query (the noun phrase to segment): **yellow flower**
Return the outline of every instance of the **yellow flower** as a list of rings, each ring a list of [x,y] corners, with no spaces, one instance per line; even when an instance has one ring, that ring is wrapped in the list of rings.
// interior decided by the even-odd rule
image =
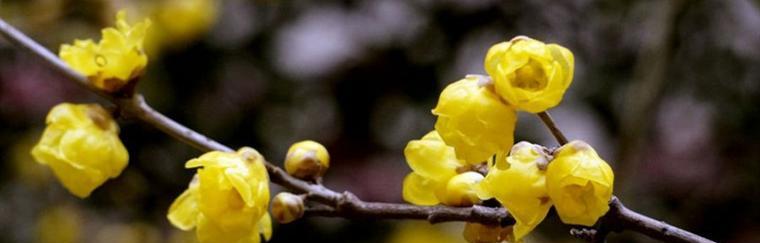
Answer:
[[[469,171],[457,175],[451,178],[446,184],[446,188],[441,201],[443,204],[451,206],[471,206],[481,202],[477,195],[475,187],[483,180],[484,176],[474,171]]]
[[[227,242],[238,243],[260,242],[260,233],[267,241],[272,236],[271,219],[267,211],[269,202],[269,181],[263,158],[257,151],[251,148],[245,147],[240,149],[237,153],[216,151],[207,153],[186,163],[186,168],[193,168],[202,167],[197,170],[196,178],[191,182],[188,189],[177,198],[171,206],[167,217],[174,226],[183,230],[197,228],[196,232],[199,242]]]
[[[552,205],[545,184],[545,172],[538,167],[546,164],[547,159],[540,146],[525,142],[521,142],[514,145],[509,157],[504,161],[499,161],[496,166],[492,167],[478,189],[478,194],[483,199],[495,197],[510,213],[515,218],[514,235],[517,240],[521,239],[536,227],[545,217]]]
[[[413,172],[406,176],[403,183],[403,198],[408,202],[419,205],[435,205],[441,203],[452,206],[469,206],[480,201],[475,195],[473,187],[482,179],[482,175],[472,172],[458,173],[470,169],[469,165],[457,159],[453,148],[445,145],[437,131],[431,131],[419,140],[413,140],[408,143],[404,151],[407,161]]]
[[[466,241],[470,243],[495,243],[508,242],[521,243],[523,240],[515,240],[513,233],[513,227],[506,227],[492,226],[475,223],[466,223],[464,228],[463,235]]]
[[[566,90],[572,82],[574,67],[574,58],[572,53],[565,48],[556,44],[548,44],[523,36],[518,36],[508,42],[503,42],[490,47],[485,60],[485,71],[494,79],[496,92],[503,98],[518,109],[534,113],[542,112],[559,104]]]
[[[117,15],[115,28],[110,27],[102,30],[102,38],[97,44],[91,39],[74,41],[73,45],[62,44],[59,55],[70,67],[86,76],[94,86],[109,92],[117,91],[131,80],[141,75],[147,63],[147,58],[143,49],[143,40],[150,23],[147,19],[132,26],[126,22],[126,15],[125,11],[120,11]]]
[[[208,31],[215,22],[217,17],[218,2],[215,0],[168,0],[160,3],[156,10],[155,15],[156,23],[159,31],[154,32],[160,35],[160,40],[166,45],[171,45],[184,44],[191,40],[195,39]]]
[[[447,243],[463,243],[465,242],[460,235],[455,233],[457,228],[462,228],[461,223],[451,223],[431,224],[427,222],[415,221],[403,221],[394,228],[396,228],[387,241],[387,243],[419,243],[424,242]]]
[[[546,182],[548,193],[554,203],[561,220],[568,224],[591,226],[603,215],[609,210],[608,202],[611,198],[614,178],[613,172],[608,164],[600,158],[592,147],[581,141],[573,141],[557,149],[554,160],[549,164],[546,174]]]
[[[80,105],[63,103],[54,107],[49,113],[46,119],[47,126],[40,140],[32,149],[31,153],[37,162],[50,166],[54,173],[64,186],[73,194],[81,198],[89,196],[92,191],[108,179],[117,177],[126,166],[128,161],[128,154],[118,136],[119,127],[107,111],[97,104],[84,104]]]
[[[287,173],[295,177],[303,179],[316,179],[324,175],[329,167],[329,162],[330,158],[328,152],[324,146],[319,143],[310,140],[306,140],[293,144],[289,149],[284,164]]]
[[[489,79],[483,76],[471,75],[448,86],[441,93],[437,106],[432,112],[438,117],[435,127],[445,143],[455,148],[457,157],[471,164],[477,164],[485,161],[495,154],[504,152],[512,146],[514,129],[516,122],[516,113],[512,108],[503,102],[493,91],[493,86]]]

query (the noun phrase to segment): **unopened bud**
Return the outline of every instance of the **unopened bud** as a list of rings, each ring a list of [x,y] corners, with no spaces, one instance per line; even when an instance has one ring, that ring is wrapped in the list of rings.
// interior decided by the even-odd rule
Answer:
[[[301,179],[305,179],[314,180],[323,176],[329,167],[329,154],[324,146],[316,142],[309,140],[304,141],[293,144],[288,151],[285,161],[285,168],[288,174]]]
[[[444,197],[443,204],[451,206],[471,206],[480,202],[481,201],[475,190],[476,185],[482,180],[484,179],[484,176],[476,172],[469,171],[455,176],[450,179],[447,184]]]
[[[286,224],[294,221],[302,217],[304,213],[304,204],[303,199],[299,196],[291,193],[285,192],[281,192],[275,196],[272,200],[272,206],[271,210],[273,218],[277,221],[282,224]]]

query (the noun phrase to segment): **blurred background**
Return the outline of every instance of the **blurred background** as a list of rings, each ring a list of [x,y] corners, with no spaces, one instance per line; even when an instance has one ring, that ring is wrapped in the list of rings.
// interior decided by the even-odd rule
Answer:
[[[281,164],[290,143],[309,138],[327,145],[333,159],[325,183],[337,191],[349,190],[368,201],[401,202],[401,180],[410,171],[401,153],[408,140],[419,138],[434,127],[435,118],[430,112],[444,86],[469,74],[483,74],[483,58],[489,46],[521,34],[567,47],[576,54],[575,78],[561,105],[550,111],[568,137],[588,141],[616,171],[615,192],[629,208],[720,242],[760,242],[760,31],[760,1],[744,0],[599,1],[397,0],[336,1],[270,0],[175,0],[153,1],[97,0],[0,0],[0,16],[56,53],[60,45],[76,38],[99,38],[99,29],[111,25],[117,10],[126,9],[132,22],[150,17],[154,24],[146,44],[150,55],[148,70],[138,87],[150,104],[170,117],[232,147],[254,146],[274,164]],[[105,102],[58,76],[28,54],[0,39],[0,242],[193,242],[193,233],[173,229],[164,217],[170,204],[186,187],[193,173],[182,165],[200,152],[134,120],[121,120],[121,137],[130,153],[130,164],[120,177],[108,182],[83,201],[67,193],[47,169],[33,161],[28,151],[39,138],[47,111],[59,102]],[[460,242],[462,225],[454,223],[433,227],[417,222],[306,218],[290,225],[276,225],[272,242]],[[552,212],[527,241],[531,242],[583,242],[568,235],[568,228]],[[556,143],[535,116],[521,113],[515,138],[556,147]],[[632,233],[612,234],[609,242],[651,242],[646,237]]]

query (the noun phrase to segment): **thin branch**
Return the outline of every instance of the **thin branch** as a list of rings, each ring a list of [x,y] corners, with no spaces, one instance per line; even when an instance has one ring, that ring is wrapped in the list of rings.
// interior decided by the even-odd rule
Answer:
[[[548,112],[549,111],[538,112],[537,114],[541,120],[550,131],[555,138],[559,144],[560,146],[565,144],[569,141],[568,140],[562,132],[561,132],[556,124]]]
[[[499,225],[504,226],[513,225],[515,221],[504,208],[494,208],[477,205],[465,208],[461,208],[442,206],[416,206],[405,204],[401,204],[374,202],[365,202],[358,199],[352,194],[345,191],[337,207],[332,207],[321,205],[310,205],[306,207],[305,215],[310,216],[335,217],[354,219],[411,219],[426,220],[431,223],[435,223],[457,221],[472,221],[492,225]]]
[[[294,178],[278,167],[266,161],[265,164],[272,182],[294,191],[307,194],[307,198],[323,204],[309,207],[306,214],[313,216],[384,219],[415,219],[426,220],[432,223],[451,221],[464,221],[503,226],[514,224],[514,220],[505,209],[476,206],[466,208],[442,206],[417,206],[405,204],[366,202],[359,199],[351,193],[338,193],[318,184],[314,184]],[[201,151],[233,151],[232,149],[186,127],[154,110],[146,103],[141,95],[135,95],[130,98],[120,98],[107,94],[92,86],[85,77],[70,68],[53,54],[43,47],[0,19],[0,34],[20,48],[40,58],[66,78],[83,86],[117,105],[124,114],[132,116]],[[666,242],[713,242],[694,234],[642,215],[626,208],[614,197],[610,203],[611,209],[602,219],[605,224],[617,226],[616,231],[625,230],[632,230]],[[538,114],[560,143],[568,142],[546,112]]]

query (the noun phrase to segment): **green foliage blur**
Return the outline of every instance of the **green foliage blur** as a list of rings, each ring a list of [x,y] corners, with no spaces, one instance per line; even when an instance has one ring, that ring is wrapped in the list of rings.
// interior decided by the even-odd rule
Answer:
[[[575,53],[577,74],[561,105],[550,111],[568,138],[586,140],[612,165],[617,177],[615,193],[628,207],[719,242],[760,242],[760,65],[760,1],[745,0],[606,1],[602,0],[534,1],[376,0],[354,1],[215,0],[211,6],[179,14],[184,0],[142,1],[114,0],[0,0],[0,16],[56,53],[60,45],[76,38],[99,38],[100,29],[111,24],[116,11],[126,9],[133,20],[150,16],[161,35],[150,45],[148,70],[138,87],[152,106],[170,117],[232,147],[253,146],[271,162],[281,165],[289,144],[308,138],[326,144],[333,160],[324,182],[337,191],[350,190],[365,200],[401,202],[401,181],[409,170],[401,153],[407,142],[432,130],[435,118],[430,112],[444,86],[469,74],[483,74],[483,59],[490,45],[522,35],[565,46]],[[39,138],[47,111],[59,102],[106,102],[58,76],[30,55],[0,39],[0,217],[0,242],[192,242],[193,233],[173,229],[164,217],[170,204],[186,187],[194,171],[182,168],[185,161],[201,153],[136,120],[120,119],[122,138],[130,154],[130,164],[121,176],[98,188],[89,199],[79,200],[66,192],[47,169],[33,161],[28,151]],[[308,218],[286,225],[276,225],[272,242],[442,242],[443,237],[461,243],[461,225],[449,224],[435,232],[424,225],[393,221]],[[515,141],[525,140],[553,147],[557,144],[535,116],[520,114]],[[570,227],[561,224],[553,211],[527,242],[582,242],[568,235]],[[651,242],[646,236],[627,233],[610,235],[609,242]]]

